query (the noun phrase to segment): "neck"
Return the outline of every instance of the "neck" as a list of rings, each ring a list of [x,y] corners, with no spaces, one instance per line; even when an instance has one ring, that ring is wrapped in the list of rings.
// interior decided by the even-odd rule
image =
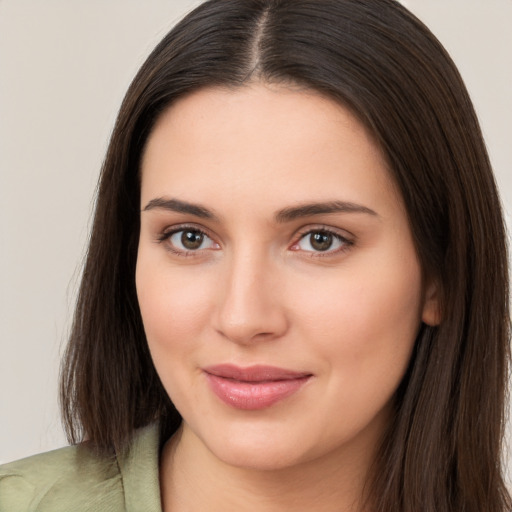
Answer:
[[[162,454],[160,471],[161,477],[163,512],[184,512],[206,510],[213,512],[229,510],[244,512],[260,511],[279,512],[292,510],[299,512],[315,510],[325,512],[363,512],[364,485],[374,453],[352,447],[350,453],[334,452],[323,458],[299,463],[292,467],[273,470],[262,470],[230,465],[217,458],[185,425],[166,444]]]

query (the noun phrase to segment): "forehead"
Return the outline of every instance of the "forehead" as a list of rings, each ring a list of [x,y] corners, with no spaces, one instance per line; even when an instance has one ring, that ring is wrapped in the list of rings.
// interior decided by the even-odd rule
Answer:
[[[258,84],[235,89],[210,88],[201,90],[179,100],[162,114],[149,137],[142,162],[142,200],[149,200],[155,195],[179,195],[186,199],[196,200],[198,195],[213,201],[229,200],[232,196],[265,199],[265,203],[323,200],[334,194],[339,199],[359,202],[374,201],[383,196],[399,198],[389,174],[384,156],[364,126],[347,108],[314,92],[293,90],[288,88]]]

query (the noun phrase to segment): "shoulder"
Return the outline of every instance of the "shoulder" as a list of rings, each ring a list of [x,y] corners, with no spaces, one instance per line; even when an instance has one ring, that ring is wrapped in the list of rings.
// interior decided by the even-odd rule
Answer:
[[[131,510],[127,505],[127,500],[135,503],[140,498],[138,486],[142,483],[146,493],[151,492],[151,498],[159,505],[158,468],[158,428],[153,425],[137,432],[132,442],[124,453],[110,457],[98,456],[84,444],[60,449],[26,458],[0,467],[0,511],[19,512],[62,512],[71,510],[82,512],[108,510],[113,512]]]
[[[100,510],[108,504],[115,510],[124,510],[113,506],[123,503],[121,476],[116,457],[102,458],[95,455],[84,445],[65,448],[23,459],[0,467],[0,510],[8,510],[13,512],[38,511],[59,511],[70,510],[70,504],[74,504],[72,510]]]

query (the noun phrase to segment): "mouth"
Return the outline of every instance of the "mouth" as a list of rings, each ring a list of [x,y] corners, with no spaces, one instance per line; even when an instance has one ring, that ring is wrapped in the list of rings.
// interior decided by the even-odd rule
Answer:
[[[310,373],[300,372],[269,366],[259,365],[243,368],[227,364],[207,367],[203,369],[210,387],[214,394],[226,404],[238,409],[249,410],[257,410],[269,407],[289,397],[299,391],[310,379],[314,375]]]

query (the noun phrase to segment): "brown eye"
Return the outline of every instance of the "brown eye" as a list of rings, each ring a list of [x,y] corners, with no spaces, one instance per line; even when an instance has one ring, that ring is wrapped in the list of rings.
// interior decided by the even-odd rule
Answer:
[[[206,250],[216,250],[221,247],[205,233],[199,229],[189,228],[183,228],[164,235],[159,239],[163,242],[166,242],[174,252],[184,254]]]
[[[188,250],[196,250],[200,248],[203,242],[204,238],[204,234],[198,231],[184,230],[181,235],[181,243],[184,248]]]
[[[294,247],[294,250],[299,250],[310,253],[322,253],[333,254],[348,248],[353,245],[353,242],[337,233],[328,231],[328,230],[319,229],[317,230],[312,230],[306,233],[305,232]]]
[[[310,243],[312,248],[317,251],[325,251],[331,248],[333,241],[333,235],[329,233],[325,232],[316,232],[309,235],[310,239]]]

